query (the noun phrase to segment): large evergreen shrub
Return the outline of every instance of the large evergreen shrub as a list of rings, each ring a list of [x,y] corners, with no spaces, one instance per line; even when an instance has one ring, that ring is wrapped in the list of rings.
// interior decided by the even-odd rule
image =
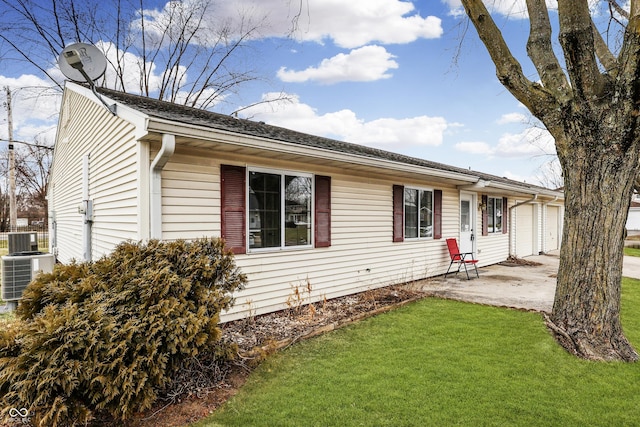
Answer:
[[[13,328],[0,332],[0,389],[4,416],[10,408],[27,408],[36,423],[42,425],[70,425],[89,421],[95,412],[105,411],[123,420],[133,413],[150,408],[163,388],[167,386],[184,360],[201,352],[214,352],[220,357],[228,357],[230,352],[220,342],[219,313],[233,304],[231,293],[245,286],[246,278],[236,267],[233,256],[219,239],[203,239],[192,242],[180,241],[171,242],[123,243],[110,254],[93,263],[73,263],[69,265],[57,265],[52,273],[39,275],[26,289],[17,311],[18,320]]]

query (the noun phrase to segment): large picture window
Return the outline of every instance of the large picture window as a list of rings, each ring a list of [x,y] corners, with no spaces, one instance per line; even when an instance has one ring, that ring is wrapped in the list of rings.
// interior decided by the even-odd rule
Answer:
[[[429,190],[422,190],[410,188],[404,188],[404,222],[405,226],[404,235],[405,238],[422,238],[433,237],[433,192]]]
[[[312,177],[308,175],[281,172],[250,170],[248,182],[248,215],[249,249],[290,247],[311,245],[312,215]]]
[[[487,231],[490,233],[502,233],[503,221],[503,198],[488,197],[487,202]]]
[[[310,247],[312,243],[317,248],[326,248],[331,246],[331,177],[327,176],[275,171],[252,168],[247,172],[247,167],[222,164],[220,171],[221,197],[221,235],[227,247],[235,254],[246,254],[248,248],[256,249]],[[400,200],[400,211],[402,211],[402,200]]]

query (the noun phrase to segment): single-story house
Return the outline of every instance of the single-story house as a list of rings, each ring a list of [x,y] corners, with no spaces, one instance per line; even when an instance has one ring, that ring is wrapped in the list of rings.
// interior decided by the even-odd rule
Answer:
[[[112,114],[88,87],[69,82],[64,91],[48,191],[51,251],[59,261],[96,260],[124,240],[189,239],[214,236],[224,238],[250,283],[236,295],[236,306],[222,317],[224,321],[285,309],[297,287],[306,301],[317,301],[443,274],[450,263],[445,238],[457,237],[462,250],[474,252],[481,266],[500,262],[512,255],[520,257],[559,249],[563,220],[563,193],[491,175],[354,144],[300,133],[282,128],[105,89],[97,89],[106,105],[115,106]]]

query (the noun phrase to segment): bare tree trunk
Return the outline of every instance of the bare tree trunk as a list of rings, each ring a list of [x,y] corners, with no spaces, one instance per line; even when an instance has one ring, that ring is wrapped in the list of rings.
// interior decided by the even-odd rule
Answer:
[[[640,0],[632,0],[622,48],[616,57],[610,52],[600,35],[595,33],[588,1],[558,0],[559,41],[563,51],[564,66],[555,55],[551,40],[553,33],[545,0],[526,0],[530,23],[530,35],[527,45],[527,53],[537,69],[540,83],[526,77],[482,0],[460,0],[496,66],[497,75],[502,84],[539,119],[543,122],[555,139],[557,152],[564,174],[565,206],[564,227],[556,292],[552,314],[547,323],[564,347],[581,357],[590,359],[636,361],[638,355],[623,334],[619,315],[625,226],[633,188],[639,171],[640,118],[638,114],[640,69]],[[601,65],[609,71],[601,73]]]
[[[604,146],[598,141],[582,142],[580,149],[573,152],[570,159],[562,159],[565,183],[565,213],[563,237],[554,306],[548,324],[564,347],[581,357],[596,360],[617,360],[634,361],[638,359],[638,355],[623,334],[619,314],[625,226],[634,182],[638,167],[638,156],[632,152],[622,158],[619,152],[609,153],[595,148]]]

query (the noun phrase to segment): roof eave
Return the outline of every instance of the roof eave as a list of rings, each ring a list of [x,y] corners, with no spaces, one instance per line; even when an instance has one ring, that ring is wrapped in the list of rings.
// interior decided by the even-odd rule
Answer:
[[[147,128],[149,132],[168,133],[173,133],[180,136],[220,142],[227,144],[307,157],[328,159],[344,163],[361,165],[367,167],[398,171],[456,181],[456,183],[472,183],[478,180],[477,176],[418,165],[413,165],[405,163],[348,153],[342,153],[318,147],[309,147],[278,140],[190,124],[181,123],[165,119],[150,117]]]

